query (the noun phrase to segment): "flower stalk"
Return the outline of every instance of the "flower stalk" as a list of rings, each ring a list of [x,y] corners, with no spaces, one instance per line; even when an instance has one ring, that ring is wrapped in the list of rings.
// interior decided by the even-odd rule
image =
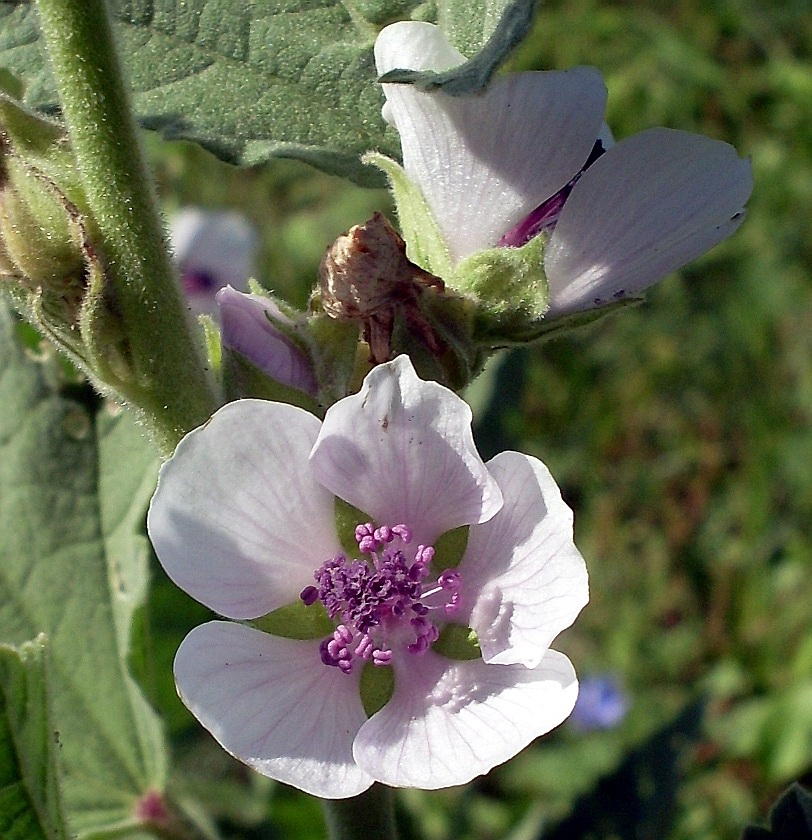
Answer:
[[[123,345],[128,348],[132,386],[123,397],[140,413],[164,454],[170,454],[182,435],[204,422],[216,407],[216,399],[189,323],[170,257],[130,107],[128,94],[119,63],[105,0],[37,0],[40,21],[57,84],[62,110],[90,211],[98,226],[105,259],[106,291],[120,314]]]
[[[379,784],[375,784],[359,795],[348,799],[330,800],[321,800],[330,840],[368,840],[368,838],[380,838],[380,840],[396,840],[397,835],[395,826],[392,788]]]

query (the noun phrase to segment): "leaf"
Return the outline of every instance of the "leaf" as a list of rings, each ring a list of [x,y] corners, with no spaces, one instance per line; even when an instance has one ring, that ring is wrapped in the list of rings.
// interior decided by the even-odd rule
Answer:
[[[49,720],[48,699],[44,658],[46,650],[46,637],[41,635],[36,640],[22,645],[19,650],[0,645],[0,835],[6,840],[64,840],[67,836],[58,793],[54,729]]]
[[[511,3],[490,3],[485,0],[464,4],[456,0],[440,3],[437,22],[460,52],[473,57],[463,65],[444,72],[393,70],[381,77],[380,81],[410,83],[424,90],[440,90],[452,96],[474,95],[484,90],[497,70],[516,46],[530,33],[535,16],[537,0],[515,0]]]
[[[166,138],[194,140],[227,162],[251,165],[276,157],[293,157],[366,186],[383,186],[381,173],[360,163],[360,155],[372,148],[394,158],[400,154],[396,132],[385,125],[380,113],[384,98],[377,80],[371,48],[378,31],[385,24],[414,14],[423,20],[431,5],[415,0],[260,0],[250,3],[235,3],[230,0],[111,0],[111,13],[133,94],[135,110],[143,125],[160,131]],[[459,93],[481,88],[504,57],[527,31],[536,0],[441,0],[436,15],[461,50],[471,56],[487,43],[483,56],[432,82]],[[32,4],[14,0],[0,4],[0,62],[26,83],[26,104],[53,112],[58,102]]]
[[[812,837],[812,795],[797,783],[786,790],[773,806],[770,815],[770,829],[754,826],[747,827],[742,836],[742,840],[808,840]]]
[[[147,579],[147,545],[143,530],[144,511],[155,482],[157,465],[154,453],[127,416],[113,418],[86,385],[60,383],[56,369],[34,359],[17,343],[13,319],[0,307],[0,522],[0,641],[19,645],[44,631],[49,639],[49,678],[54,726],[59,733],[64,805],[71,831],[84,837],[133,823],[132,813],[138,799],[146,790],[162,790],[166,773],[166,755],[160,724],[129,674],[127,663],[133,611],[143,602]]]

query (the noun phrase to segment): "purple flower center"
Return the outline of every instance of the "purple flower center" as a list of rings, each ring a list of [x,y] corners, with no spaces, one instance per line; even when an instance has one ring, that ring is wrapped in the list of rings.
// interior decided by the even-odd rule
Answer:
[[[564,206],[573,188],[582,175],[605,151],[602,142],[597,140],[587,160],[581,169],[568,183],[552,196],[544,201],[513,228],[503,235],[497,244],[500,247],[521,247],[541,233],[552,229],[558,221]]]
[[[412,552],[408,547],[412,540],[411,530],[405,525],[375,527],[369,522],[354,529],[360,555],[368,555],[366,560],[349,560],[343,553],[325,562],[314,574],[317,585],[306,587],[299,596],[308,607],[320,600],[331,618],[340,620],[333,634],[322,641],[320,648],[322,663],[349,673],[358,658],[380,666],[392,664],[395,649],[402,648],[414,655],[424,654],[439,637],[439,629],[429,616],[433,613],[452,615],[460,609],[460,574],[455,570],[446,570],[431,582],[429,568],[435,552],[433,547],[420,544]]]
[[[222,284],[212,274],[205,270],[192,267],[188,267],[183,269],[181,273],[181,284],[185,293],[190,294],[201,294],[210,293],[218,290]]]

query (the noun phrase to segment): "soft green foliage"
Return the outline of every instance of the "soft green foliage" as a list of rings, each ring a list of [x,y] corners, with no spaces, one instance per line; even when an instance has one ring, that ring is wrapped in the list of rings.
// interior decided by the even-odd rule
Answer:
[[[251,165],[275,157],[292,157],[368,185],[382,183],[378,171],[361,165],[359,156],[371,148],[398,155],[397,136],[379,119],[383,98],[376,76],[371,50],[377,32],[386,23],[411,16],[435,18],[435,12],[417,0],[388,0],[293,2],[266,0],[239,4],[228,0],[115,0],[112,5],[116,31],[133,91],[135,111],[145,126],[159,130],[167,138],[192,138],[225,160]],[[535,5],[527,0],[479,2],[481,18],[466,0],[445,0],[437,5],[436,16],[451,23],[455,43],[471,57],[492,37],[505,7],[512,10],[504,30],[474,66],[480,89],[497,64],[518,41]],[[0,5],[0,60],[27,83],[26,101],[35,107],[52,109],[57,103],[53,82],[46,63],[34,7],[25,1]]]
[[[22,645],[19,650],[0,644],[0,835],[7,840],[64,840],[67,836],[58,792],[57,767],[58,734],[50,721],[48,689],[45,662],[47,644],[46,637],[41,635],[33,641]]]
[[[65,807],[71,831],[83,836],[131,822],[136,799],[148,788],[163,788],[167,761],[159,723],[127,671],[132,617],[146,595],[146,542],[141,525],[145,506],[154,486],[157,457],[127,416],[114,419],[85,386],[66,382],[50,353],[33,360],[19,341],[10,315],[4,309],[0,315],[0,489],[0,552],[3,562],[0,583],[0,640],[17,646],[43,632],[49,639],[49,678],[53,729],[58,732]]]

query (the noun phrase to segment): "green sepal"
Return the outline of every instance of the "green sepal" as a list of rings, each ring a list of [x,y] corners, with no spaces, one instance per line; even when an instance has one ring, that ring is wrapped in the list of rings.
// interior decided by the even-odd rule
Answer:
[[[319,404],[326,408],[349,394],[359,390],[361,382],[369,367],[365,360],[368,355],[367,351],[361,349],[359,329],[355,322],[334,320],[322,311],[316,311],[308,320],[308,334],[314,346],[313,358],[317,382],[319,383]],[[318,297],[311,299],[311,308],[319,309]]]
[[[401,234],[407,246],[407,255],[410,260],[422,268],[443,279],[451,274],[452,264],[445,240],[418,186],[409,179],[401,166],[393,160],[381,154],[370,152],[361,158],[364,163],[375,166],[387,175],[394,200],[396,205]]]
[[[371,717],[388,703],[394,693],[395,677],[393,668],[386,666],[376,666],[368,661],[363,668],[359,685],[360,698],[367,717]]]
[[[311,640],[325,638],[333,633],[335,626],[328,616],[322,604],[318,601],[310,606],[305,605],[300,599],[277,609],[259,618],[251,620],[249,624],[262,631],[280,637],[301,640]]]
[[[521,336],[532,326],[541,320],[548,307],[549,287],[543,268],[544,237],[537,236],[520,248],[497,247],[480,251],[466,258],[456,266],[447,284],[456,291],[472,296],[479,304],[478,322],[486,324],[489,333],[501,337]]]
[[[254,398],[286,403],[297,406],[317,415],[320,413],[317,401],[307,393],[279,382],[270,377],[239,352],[223,347],[222,354],[221,373],[224,393],[227,399]]]
[[[441,535],[434,543],[435,553],[431,568],[439,574],[448,569],[456,568],[462,560],[467,548],[470,526],[465,525],[451,530]]]
[[[222,364],[222,347],[220,333],[218,325],[210,315],[204,314],[200,314],[198,320],[204,333],[204,344],[206,351],[206,355],[211,371],[216,374],[220,372]]]
[[[482,658],[476,632],[463,625],[450,623],[441,630],[439,637],[432,647],[433,651],[449,659],[460,661],[468,661]]]
[[[372,521],[372,517],[340,498],[335,496],[334,515],[337,535],[342,548],[348,558],[355,558],[358,554],[358,544],[355,538],[355,530],[356,526]]]
[[[550,318],[545,317],[535,322],[529,322],[512,333],[506,334],[494,330],[494,323],[486,318],[479,319],[475,330],[475,341],[484,348],[511,347],[558,337],[596,322],[606,316],[615,314],[630,307],[636,306],[643,302],[643,298],[630,297],[587,310]]]

